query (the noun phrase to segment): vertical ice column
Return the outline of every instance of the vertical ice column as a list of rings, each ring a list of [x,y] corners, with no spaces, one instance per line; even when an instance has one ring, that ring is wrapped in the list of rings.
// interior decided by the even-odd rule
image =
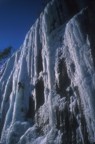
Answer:
[[[95,106],[95,99],[94,95],[95,89],[95,85],[93,85],[93,79],[94,69],[91,55],[90,46],[87,41],[87,36],[85,32],[84,33],[79,25],[79,24],[83,22],[80,14],[80,21],[77,21],[78,15],[74,18],[67,24],[65,34],[65,43],[68,49],[73,62],[74,62],[76,68],[74,76],[74,78],[71,78],[71,80],[74,86],[78,86],[78,88],[81,100],[83,104],[83,109],[86,120],[87,125],[89,133],[90,139],[91,141],[95,141],[95,131],[94,133],[95,127],[95,110],[94,112]]]
[[[16,91],[15,93],[16,97],[14,105],[13,119],[13,123],[14,122],[18,120],[23,121],[25,120],[25,116],[27,111],[28,99],[29,97],[28,92],[29,94],[27,87],[27,86],[29,82],[27,67],[27,64],[25,54],[23,51],[20,56],[20,58],[18,62],[18,65],[20,65],[18,73],[18,77],[16,81],[17,81],[17,86]],[[27,97],[27,102],[26,100]],[[26,90],[27,88],[27,92]]]

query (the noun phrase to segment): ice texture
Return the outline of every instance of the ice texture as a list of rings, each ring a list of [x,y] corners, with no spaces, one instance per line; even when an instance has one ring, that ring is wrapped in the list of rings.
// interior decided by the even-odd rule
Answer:
[[[52,0],[46,7],[39,17],[35,23],[30,29],[26,36],[24,41],[20,49],[11,56],[0,69],[0,138],[0,144],[95,144],[95,63],[94,50],[95,46],[94,37],[94,22],[93,18],[88,16],[95,16],[91,7],[86,8],[86,1],[81,1],[75,0],[74,3],[75,8],[73,9],[70,8],[71,2],[68,0]]]

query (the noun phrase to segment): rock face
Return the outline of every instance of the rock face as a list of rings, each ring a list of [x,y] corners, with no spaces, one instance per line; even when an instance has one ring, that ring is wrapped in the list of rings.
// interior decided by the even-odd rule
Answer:
[[[1,139],[0,144],[95,144],[95,49],[95,14],[94,1],[90,2],[87,8],[88,2],[81,0],[83,1],[73,0],[73,4],[71,0],[52,0],[46,7],[44,11],[40,16],[27,34],[24,42],[20,48],[2,67],[0,73],[0,131]]]

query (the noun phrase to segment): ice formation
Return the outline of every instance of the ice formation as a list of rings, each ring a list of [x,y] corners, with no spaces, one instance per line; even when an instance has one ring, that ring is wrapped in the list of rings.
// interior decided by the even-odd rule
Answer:
[[[46,7],[45,9],[26,35],[24,42],[18,51],[11,56],[8,60],[2,67],[0,71],[0,138],[1,136],[0,144],[95,144],[95,60],[94,56],[95,50],[94,51],[95,45],[95,30],[94,26],[95,22],[94,17],[95,17],[94,4],[92,2],[87,8],[87,4],[85,0],[74,0],[72,4],[70,0],[52,0]],[[70,7],[73,6],[73,9]]]

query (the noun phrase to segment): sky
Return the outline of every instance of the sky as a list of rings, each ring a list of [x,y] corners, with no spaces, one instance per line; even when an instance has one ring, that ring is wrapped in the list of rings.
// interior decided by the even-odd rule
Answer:
[[[14,50],[15,50],[20,47],[24,40],[26,34],[30,28],[34,23],[39,15],[43,8],[42,3],[41,5],[41,0],[0,0],[0,51],[1,51],[5,48],[9,46],[12,46]]]

